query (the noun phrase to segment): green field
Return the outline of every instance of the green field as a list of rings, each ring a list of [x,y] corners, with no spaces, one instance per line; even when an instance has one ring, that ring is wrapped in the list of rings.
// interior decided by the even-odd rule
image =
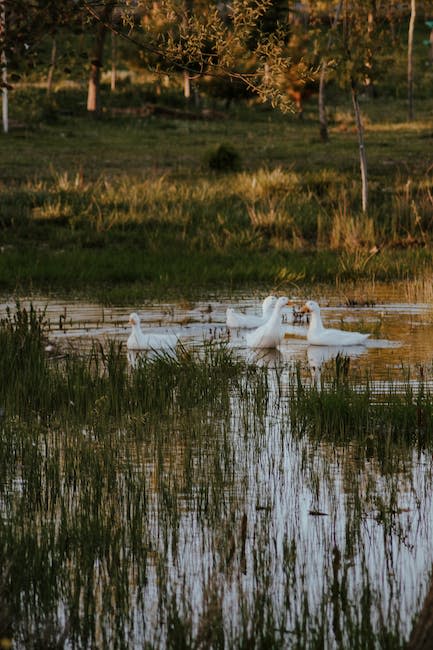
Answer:
[[[0,215],[1,232],[0,287],[3,292],[54,292],[88,295],[108,301],[130,300],[143,295],[209,293],[217,288],[238,289],[252,285],[279,288],[294,284],[330,283],[361,279],[389,280],[421,277],[431,273],[432,179],[433,99],[418,100],[416,121],[406,122],[406,100],[389,96],[362,100],[368,161],[370,198],[368,214],[360,211],[360,180],[357,138],[348,100],[340,91],[333,99],[328,144],[319,139],[315,97],[307,103],[303,120],[256,103],[238,104],[230,110],[214,112],[212,119],[177,119],[157,114],[146,118],[113,114],[112,107],[130,101],[131,91],[113,97],[105,90],[103,119],[95,120],[86,116],[83,108],[84,90],[59,90],[48,111],[43,89],[17,89],[11,96],[11,133],[1,138],[0,161],[2,169]],[[219,146],[229,147],[229,160],[216,156]],[[145,102],[146,95],[138,89],[133,103]],[[210,168],[209,159],[222,163],[221,171]]]

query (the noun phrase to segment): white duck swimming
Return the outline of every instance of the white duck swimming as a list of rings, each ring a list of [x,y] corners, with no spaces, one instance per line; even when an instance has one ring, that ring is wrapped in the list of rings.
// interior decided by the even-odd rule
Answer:
[[[259,327],[267,322],[272,314],[273,309],[277,299],[274,295],[269,295],[264,300],[262,306],[262,316],[240,313],[231,308],[226,309],[226,323],[229,328],[239,328],[250,329]]]
[[[131,313],[129,319],[129,323],[132,327],[132,331],[127,341],[127,346],[128,350],[142,350],[149,349],[153,350],[174,349],[178,342],[178,337],[173,334],[164,334],[152,333],[144,334],[140,325],[140,319],[137,313]]]
[[[310,313],[310,321],[307,336],[307,340],[311,345],[334,346],[341,346],[364,345],[370,335],[357,332],[353,332],[334,329],[329,329],[324,327],[321,318],[319,305],[314,301],[307,301],[300,311],[306,313]]]
[[[283,337],[282,326],[282,310],[287,304],[292,304],[287,297],[280,297],[276,302],[269,320],[254,331],[247,334],[246,339],[248,346],[254,348],[276,348],[280,343]]]

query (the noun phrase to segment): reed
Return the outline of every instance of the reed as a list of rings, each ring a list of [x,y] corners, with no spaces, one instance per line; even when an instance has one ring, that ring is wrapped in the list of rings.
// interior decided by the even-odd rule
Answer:
[[[325,369],[320,390],[311,384],[303,366],[257,367],[237,358],[226,346],[213,343],[194,351],[181,347],[175,357],[162,355],[129,368],[122,345],[94,346],[87,357],[71,351],[67,357],[49,360],[44,349],[45,313],[19,307],[0,323],[1,418],[0,455],[0,567],[0,610],[9,614],[0,623],[2,635],[18,648],[39,647],[202,647],[403,647],[422,596],[415,549],[431,542],[429,485],[432,477],[432,399],[427,380],[414,388],[408,373],[396,387],[386,384],[374,391],[371,382],[351,376],[343,357]],[[402,570],[412,560],[413,578]],[[401,595],[414,594],[409,606]],[[425,452],[423,464],[417,464],[417,457]]]
[[[414,384],[410,381],[410,373],[402,370],[402,379],[396,382],[390,379],[372,387],[369,377],[348,377],[344,359],[337,357],[331,378],[324,376],[321,381],[327,382],[319,388],[315,385],[299,388],[299,383],[293,382],[291,387],[293,432],[299,431],[303,432],[308,431],[310,435],[319,436],[341,443],[345,440],[357,439],[365,443],[373,441],[375,445],[380,445],[391,438],[394,442],[405,440],[409,443],[430,445],[433,439],[433,425],[432,421],[433,397],[429,380],[424,378]]]

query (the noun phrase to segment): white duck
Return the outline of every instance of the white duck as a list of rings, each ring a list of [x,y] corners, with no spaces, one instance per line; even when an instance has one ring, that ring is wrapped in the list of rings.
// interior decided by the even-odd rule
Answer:
[[[226,323],[229,328],[239,328],[250,329],[259,327],[267,322],[272,314],[273,309],[277,299],[274,295],[269,295],[264,300],[262,306],[262,316],[251,315],[238,312],[231,308],[226,309]]]
[[[153,350],[174,349],[178,342],[178,337],[173,334],[164,334],[152,333],[144,334],[140,325],[140,319],[137,313],[131,313],[129,319],[129,323],[132,327],[132,331],[127,341],[127,346],[128,350],[142,350],[149,349]]]
[[[310,313],[310,321],[307,336],[307,340],[311,345],[334,346],[343,346],[364,345],[371,334],[364,334],[357,332],[344,331],[336,329],[329,329],[324,327],[321,318],[319,305],[314,301],[307,301],[300,311],[306,313]]]
[[[283,337],[282,326],[282,310],[286,305],[290,304],[288,297],[280,297],[276,302],[269,320],[252,332],[248,333],[246,336],[246,340],[249,347],[256,348],[276,348],[280,343]]]

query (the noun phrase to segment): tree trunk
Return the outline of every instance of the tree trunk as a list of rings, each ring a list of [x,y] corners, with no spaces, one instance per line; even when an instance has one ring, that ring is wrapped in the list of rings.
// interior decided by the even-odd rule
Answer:
[[[4,134],[9,132],[8,102],[7,70],[7,62],[5,49],[3,49],[0,56],[0,62],[2,86],[2,121]],[[5,43],[6,25],[6,15],[5,0],[0,0],[0,35]]]
[[[8,100],[8,88],[4,85],[3,85],[2,92],[2,120],[4,134],[9,132],[9,123]],[[3,84],[7,83],[7,74],[6,65],[5,63],[2,72],[2,80]]]
[[[184,97],[189,100],[191,97],[191,87],[190,78],[189,74],[187,70],[183,70],[183,79]]]
[[[430,45],[429,50],[429,63],[432,64],[433,64],[433,28],[430,32],[429,41]]]
[[[414,119],[413,94],[413,42],[416,13],[416,0],[411,0],[411,10],[408,34],[408,60],[407,69],[408,91],[408,120],[410,121]]]
[[[50,65],[47,77],[47,96],[50,96],[52,89],[53,80],[54,72],[56,64],[57,51],[56,40],[54,37],[52,41],[52,45]]]
[[[329,138],[328,133],[328,124],[326,111],[325,98],[325,91],[327,66],[327,62],[323,60],[321,67],[319,83],[319,92],[318,101],[319,117],[320,133],[320,137],[323,142],[327,142]]]
[[[362,211],[367,213],[368,203],[368,185],[367,166],[367,162],[364,141],[364,133],[358,99],[358,94],[355,81],[352,78],[351,86],[352,100],[354,109],[357,133],[359,146],[360,164],[362,187]]]
[[[99,117],[101,112],[100,91],[100,76],[102,65],[104,43],[107,29],[106,24],[110,21],[113,10],[113,4],[105,6],[101,13],[97,27],[95,44],[91,61],[91,66],[89,79],[87,103],[87,110],[96,117]]]
[[[327,56],[332,43],[332,35],[337,26],[343,3],[343,0],[341,0],[337,6],[332,26],[329,33],[325,55],[322,62],[319,81],[318,107],[319,111],[320,136],[322,141],[325,142],[329,140],[328,131],[328,124],[326,112],[325,94],[326,80],[326,74],[328,66],[327,60]]]
[[[183,72],[183,83],[184,97],[190,102],[192,94],[191,89],[191,81],[189,73],[186,69]],[[183,27],[187,32],[188,26],[188,22],[193,13],[193,0],[186,0],[186,3],[184,7]]]
[[[117,60],[116,35],[113,31],[111,34],[111,80],[110,87],[112,92],[115,92],[116,88],[116,66]]]
[[[392,45],[395,47],[397,44],[396,16],[395,7],[393,3],[389,3],[388,9],[386,13],[386,17],[389,24]]]
[[[365,78],[366,93],[371,97],[375,97],[375,91],[373,79],[371,72],[373,68],[373,59],[372,42],[374,27],[376,20],[376,12],[375,1],[373,1],[368,12],[367,25],[368,42],[369,44],[366,55],[365,66],[367,72]]]

